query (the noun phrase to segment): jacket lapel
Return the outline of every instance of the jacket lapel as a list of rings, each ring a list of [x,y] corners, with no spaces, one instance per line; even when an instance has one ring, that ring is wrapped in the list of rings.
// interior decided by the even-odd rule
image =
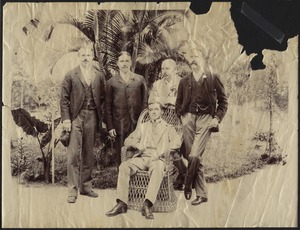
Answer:
[[[76,70],[75,73],[78,77],[81,82],[84,86],[87,84],[84,79],[83,76],[82,72],[80,68],[80,66],[78,66],[77,68],[76,66]]]
[[[122,84],[125,84],[126,86],[126,83],[123,79],[119,73],[116,75],[116,77],[117,81]]]
[[[163,135],[166,131],[168,127],[166,123],[162,120],[160,124],[158,124],[159,127],[157,137],[155,140],[156,140],[156,145],[157,147],[159,143],[162,138]]]

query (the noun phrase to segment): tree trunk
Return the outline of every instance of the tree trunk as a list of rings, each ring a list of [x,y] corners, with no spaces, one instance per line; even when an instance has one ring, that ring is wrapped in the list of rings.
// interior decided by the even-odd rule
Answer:
[[[147,65],[145,67],[145,75],[144,73],[145,76],[144,77],[147,84],[148,86],[149,84],[149,77],[150,67],[151,66]]]
[[[140,34],[134,38],[133,51],[132,58],[132,62],[131,71],[134,72],[135,72],[136,64],[137,60],[138,50],[139,46]]]
[[[44,165],[44,181],[48,184],[50,181],[50,175],[51,163],[52,155],[51,153],[46,157],[45,158],[45,159],[43,163]]]

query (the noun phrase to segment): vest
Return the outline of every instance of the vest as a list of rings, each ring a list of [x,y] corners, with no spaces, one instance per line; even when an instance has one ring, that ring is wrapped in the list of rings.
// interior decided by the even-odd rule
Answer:
[[[92,90],[91,86],[86,85],[84,86],[85,96],[82,107],[81,109],[85,109],[92,110],[96,109],[96,105],[94,99]]]

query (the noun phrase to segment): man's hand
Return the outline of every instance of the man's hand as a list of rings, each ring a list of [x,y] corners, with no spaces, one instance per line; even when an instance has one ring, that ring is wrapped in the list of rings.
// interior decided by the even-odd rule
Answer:
[[[216,118],[213,118],[211,121],[210,126],[209,124],[208,129],[210,129],[218,126],[219,122],[220,121]]]
[[[182,125],[186,125],[191,119],[191,115],[193,115],[191,113],[187,113],[183,115],[182,114],[181,119]]]
[[[71,121],[70,120],[66,120],[64,121],[63,122],[63,130],[70,132],[71,130]]]
[[[109,133],[110,137],[115,138],[117,136],[116,131],[115,129],[111,129],[110,131],[109,129]]]

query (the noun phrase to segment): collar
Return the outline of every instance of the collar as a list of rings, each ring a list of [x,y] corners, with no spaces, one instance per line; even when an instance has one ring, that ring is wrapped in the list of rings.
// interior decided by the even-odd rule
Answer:
[[[135,78],[133,73],[130,71],[126,74],[122,73],[124,72],[119,71],[119,74],[122,79],[126,79],[128,76],[130,80],[134,80],[134,78]]]
[[[153,124],[157,124],[162,122],[162,118],[160,116],[159,118],[155,120],[151,120],[149,121]]]
[[[91,71],[92,70],[92,66],[91,65],[87,68],[85,68],[80,64],[79,66],[81,71],[84,72]]]

